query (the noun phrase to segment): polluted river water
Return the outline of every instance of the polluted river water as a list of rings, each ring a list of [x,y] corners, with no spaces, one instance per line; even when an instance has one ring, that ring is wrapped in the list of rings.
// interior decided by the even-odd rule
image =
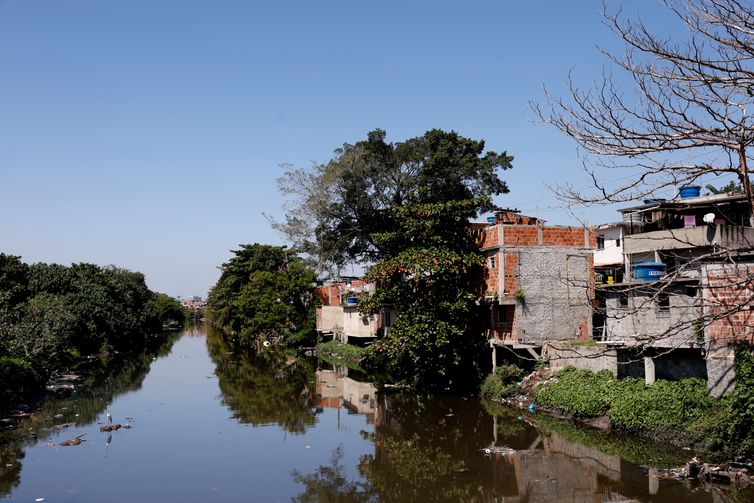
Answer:
[[[271,352],[260,356],[238,355],[204,327],[194,327],[177,334],[161,348],[84,377],[71,397],[47,400],[27,414],[4,420],[0,438],[0,499],[35,502],[278,502],[372,502],[465,501],[496,502],[677,502],[754,501],[754,493],[721,487],[705,487],[658,477],[656,469],[682,464],[690,455],[633,438],[612,436],[537,414],[532,415],[471,397],[423,396],[407,393],[380,393],[362,372],[311,358],[296,359]],[[108,432],[109,413],[113,423],[128,426]],[[82,442],[68,446],[60,444],[78,438]]]

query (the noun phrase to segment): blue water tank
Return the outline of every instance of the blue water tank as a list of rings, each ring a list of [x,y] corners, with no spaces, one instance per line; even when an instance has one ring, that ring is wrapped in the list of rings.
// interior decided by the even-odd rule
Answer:
[[[695,186],[685,186],[680,188],[679,195],[681,199],[692,198],[699,197],[701,193],[701,186]]]
[[[664,275],[666,270],[666,264],[659,262],[641,262],[633,265],[633,275],[634,279],[642,281],[654,281],[660,279],[660,277]]]
[[[495,224],[497,220],[495,216],[490,216],[486,218],[488,224]]]
[[[358,303],[358,298],[356,297],[348,297],[347,300],[347,305],[357,305]]]

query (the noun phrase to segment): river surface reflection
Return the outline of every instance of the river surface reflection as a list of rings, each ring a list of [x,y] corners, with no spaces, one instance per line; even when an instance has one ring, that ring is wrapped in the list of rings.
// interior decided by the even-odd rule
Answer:
[[[109,501],[114,502],[297,501],[304,502],[441,501],[570,502],[621,501],[694,502],[753,501],[754,494],[689,486],[675,481],[657,480],[644,465],[660,466],[680,462],[684,455],[629,438],[616,438],[541,416],[532,417],[498,405],[461,397],[428,397],[396,393],[382,394],[359,372],[313,359],[291,357],[269,351],[259,355],[238,354],[203,328],[193,329],[133,362],[125,362],[91,374],[71,399],[47,401],[30,416],[13,421],[15,428],[0,432],[0,497],[20,501],[70,502]],[[99,431],[109,409],[115,422],[128,423],[133,427],[109,433]],[[79,436],[86,442],[65,448],[59,442]]]

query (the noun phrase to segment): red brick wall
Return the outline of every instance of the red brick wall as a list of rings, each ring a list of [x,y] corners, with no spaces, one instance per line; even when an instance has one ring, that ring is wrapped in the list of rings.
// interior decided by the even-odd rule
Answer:
[[[523,215],[515,212],[509,211],[500,211],[495,214],[498,223],[507,224],[511,224],[528,225],[537,223],[538,219],[534,217]]]
[[[539,232],[537,226],[503,226],[503,240],[504,246],[514,246],[518,245],[525,246],[535,246],[539,244]]]
[[[712,317],[707,330],[709,337],[716,342],[728,343],[739,341],[747,341],[754,344],[754,287],[754,264],[738,264],[740,265],[711,266],[707,273],[706,280],[707,285],[703,292],[706,315]]]
[[[485,248],[497,246],[499,242],[498,239],[498,227],[495,225],[485,227],[482,231],[481,237],[479,245],[481,248]]]
[[[501,340],[516,340],[516,334],[515,305],[500,306],[494,305],[490,307],[493,309],[492,321],[492,325],[488,335],[489,337]],[[503,310],[503,309],[507,311],[506,321],[501,323],[499,316],[499,310]]]
[[[315,294],[317,298],[321,301],[323,305],[340,305],[340,297],[341,285],[337,284],[333,285],[321,286],[315,289]]]
[[[494,254],[486,256],[484,270],[485,268],[485,294],[488,292],[498,292],[498,287],[499,273],[501,265],[499,262],[499,253],[494,253]],[[494,258],[495,262],[495,269],[491,268],[491,258]]]
[[[578,227],[544,227],[542,231],[543,237],[543,245],[548,246],[580,247],[584,247],[585,242],[584,233],[584,228]],[[595,237],[595,248],[596,246],[596,235]]]
[[[508,296],[512,296],[518,288],[518,255],[515,253],[504,253],[504,263],[505,267],[504,274],[504,291]]]

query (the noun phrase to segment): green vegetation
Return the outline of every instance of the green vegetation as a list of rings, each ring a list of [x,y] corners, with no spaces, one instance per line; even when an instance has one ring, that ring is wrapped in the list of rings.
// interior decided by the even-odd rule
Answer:
[[[710,417],[709,422],[715,425],[714,442],[715,447],[729,455],[741,453],[750,456],[754,455],[754,350],[749,346],[743,344],[736,347],[735,358],[736,388],[720,400],[722,404],[722,410],[718,418]]]
[[[524,375],[524,370],[513,364],[506,364],[497,367],[494,373],[489,374],[482,384],[481,389],[481,395],[486,398],[497,399],[505,398],[514,394],[520,390],[520,386],[515,383],[520,382]]]
[[[143,274],[111,266],[105,267],[82,263],[67,267],[55,264],[39,263],[27,266],[19,257],[0,253],[0,377],[0,404],[6,405],[41,387],[54,370],[75,363],[81,355],[100,352],[137,350],[144,347],[151,335],[160,333],[164,322],[181,320],[175,314],[176,301],[147,289]]]
[[[302,433],[315,424],[316,399],[315,386],[315,362],[309,359],[289,357],[279,346],[261,347],[258,351],[251,351],[228,340],[228,336],[208,327],[207,342],[209,354],[216,367],[215,372],[219,380],[223,403],[231,410],[233,417],[242,422],[256,425],[277,424],[290,433]]]
[[[613,428],[624,431],[647,434],[653,437],[697,444],[720,455],[731,457],[739,455],[751,456],[754,452],[754,356],[748,345],[737,348],[735,365],[737,381],[735,390],[719,399],[707,396],[706,381],[696,378],[673,381],[659,380],[649,387],[637,378],[615,379],[609,371],[604,370],[597,373],[568,367],[554,375],[554,379],[543,386],[536,392],[535,399],[538,404],[560,410],[577,418],[585,419],[608,415]]]
[[[375,129],[366,139],[338,150],[332,160],[311,170],[292,170],[280,181],[283,192],[299,196],[298,203],[288,215],[286,224],[281,226],[291,240],[312,255],[322,270],[337,270],[349,262],[373,263],[364,279],[379,285],[376,293],[360,302],[359,308],[363,315],[392,310],[398,317],[389,331],[370,347],[364,362],[373,369],[385,371],[394,379],[426,389],[449,389],[477,385],[480,373],[476,362],[485,342],[478,320],[475,301],[480,291],[483,258],[468,228],[468,220],[494,208],[491,197],[509,191],[498,175],[500,170],[510,168],[512,158],[504,153],[485,152],[485,142],[465,138],[454,132],[431,130],[421,136],[397,143],[387,143],[385,131]]]
[[[305,266],[304,261],[285,247],[254,244],[242,246],[227,263],[223,264],[221,277],[210,292],[208,299],[208,317],[215,326],[222,328],[224,332],[235,336],[240,344],[250,348],[255,342],[266,340],[290,346],[294,345],[313,344],[315,339],[314,286],[317,280],[314,272]]]
[[[319,354],[331,355],[332,356],[339,360],[358,364],[367,352],[365,348],[349,344],[344,344],[336,340],[333,340],[317,344],[317,350]]]

